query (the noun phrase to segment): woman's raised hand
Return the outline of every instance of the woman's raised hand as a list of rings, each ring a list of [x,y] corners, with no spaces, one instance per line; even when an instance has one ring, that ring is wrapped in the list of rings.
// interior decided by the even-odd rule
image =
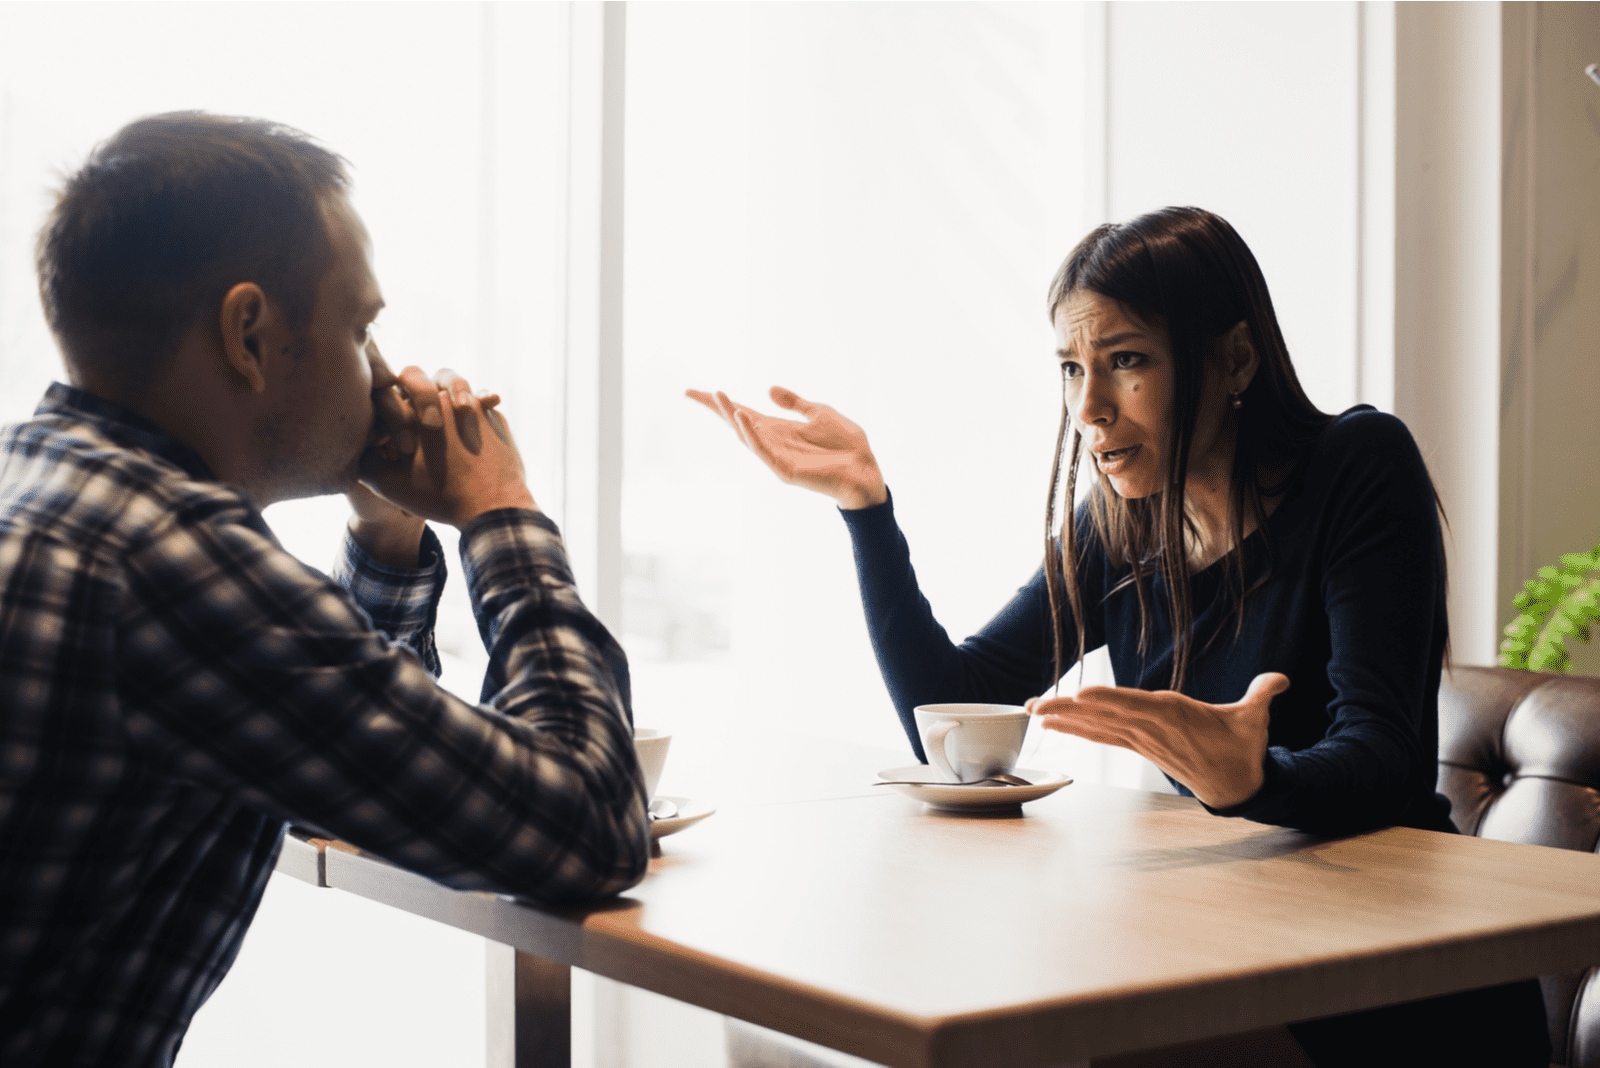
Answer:
[[[1289,688],[1289,678],[1281,673],[1265,673],[1254,677],[1241,701],[1222,705],[1207,704],[1173,691],[1149,691],[1117,687],[1086,687],[1073,697],[1033,698],[1026,705],[1045,728],[1136,751],[1193,792],[1197,798],[1216,809],[1227,808],[1251,799],[1264,783],[1263,759],[1267,749],[1270,699]]]
[[[740,438],[782,481],[830,496],[844,509],[851,510],[882,504],[887,498],[887,487],[861,428],[828,406],[807,401],[790,390],[775,386],[769,391],[774,404],[805,417],[803,422],[771,416],[732,401],[726,394],[687,390],[686,395],[718,413],[735,431]]]

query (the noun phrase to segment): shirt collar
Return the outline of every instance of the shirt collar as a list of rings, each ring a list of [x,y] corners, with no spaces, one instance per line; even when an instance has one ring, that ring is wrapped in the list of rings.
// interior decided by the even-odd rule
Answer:
[[[156,455],[175,465],[197,480],[218,481],[215,475],[197,451],[172,436],[149,420],[121,406],[75,387],[58,382],[50,384],[34,415],[55,414],[90,422],[113,440],[120,444]]]

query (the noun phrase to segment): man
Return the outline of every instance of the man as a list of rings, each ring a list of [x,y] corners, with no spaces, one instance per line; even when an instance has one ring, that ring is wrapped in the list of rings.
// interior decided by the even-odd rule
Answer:
[[[340,159],[290,128],[188,112],[145,118],[122,129],[69,178],[37,245],[42,301],[74,386],[52,385],[33,420],[0,434],[0,1065],[169,1065],[191,1018],[230,966],[262,893],[288,821],[308,825],[450,885],[567,901],[615,894],[641,879],[649,856],[644,792],[632,745],[626,662],[614,640],[579,601],[555,526],[537,510],[503,421],[452,374],[389,373],[368,333],[382,300]],[[430,626],[445,571],[439,544],[424,519],[457,525],[466,580],[492,659],[477,708],[440,689],[417,655],[434,662]],[[281,551],[258,510],[280,499],[343,491],[356,505],[336,584]]]

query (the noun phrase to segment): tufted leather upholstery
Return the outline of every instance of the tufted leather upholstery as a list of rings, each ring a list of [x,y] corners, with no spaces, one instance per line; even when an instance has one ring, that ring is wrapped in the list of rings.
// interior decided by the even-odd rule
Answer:
[[[1550,675],[1502,668],[1456,667],[1444,674],[1439,699],[1439,790],[1452,800],[1452,817],[1460,831],[1482,837],[1595,852],[1600,844],[1600,677]],[[1600,1068],[1600,981],[1595,967],[1583,972],[1542,978],[1555,1062],[1575,1068]]]

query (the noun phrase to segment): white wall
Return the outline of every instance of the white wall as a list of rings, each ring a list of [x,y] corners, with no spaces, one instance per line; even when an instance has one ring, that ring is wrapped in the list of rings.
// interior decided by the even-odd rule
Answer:
[[[1401,4],[1395,6],[1396,73],[1395,268],[1395,413],[1409,424],[1426,458],[1449,519],[1450,607],[1453,656],[1460,663],[1493,663],[1497,646],[1495,581],[1499,500],[1496,492],[1499,317],[1499,7],[1475,3]]]
[[[1501,18],[1504,107],[1502,115],[1503,170],[1499,421],[1499,561],[1495,621],[1502,626],[1512,618],[1511,598],[1539,566],[1556,563],[1560,554],[1588,550],[1600,541],[1600,354],[1600,87],[1582,73],[1585,66],[1600,60],[1600,3],[1503,4]],[[1600,675],[1600,647],[1572,642],[1573,671]]]
[[[1251,248],[1267,280],[1297,371],[1314,404],[1336,413],[1356,402],[1360,85],[1358,11],[1356,4],[1112,3],[1108,28],[1108,216],[1115,221],[1167,205],[1193,204],[1227,218]]]

